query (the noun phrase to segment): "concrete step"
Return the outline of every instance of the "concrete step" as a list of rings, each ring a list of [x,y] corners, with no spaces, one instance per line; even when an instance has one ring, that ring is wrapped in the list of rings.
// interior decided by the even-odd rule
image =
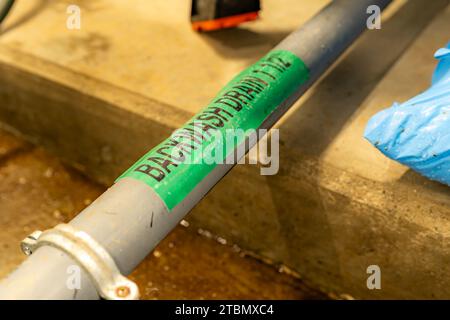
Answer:
[[[275,176],[260,176],[257,166],[237,166],[189,215],[191,222],[272,260],[285,263],[316,285],[331,291],[348,293],[359,298],[450,298],[449,242],[450,188],[427,180],[382,156],[362,138],[363,129],[369,117],[382,108],[412,96],[427,87],[434,67],[433,52],[448,41],[450,8],[447,0],[426,1],[422,0],[408,1],[396,0],[385,13],[381,30],[368,31],[323,78],[277,125],[281,130],[281,172]],[[266,1],[262,20],[234,30],[200,35],[191,31],[187,21],[188,1],[136,0],[133,5],[119,0],[79,3],[82,9],[82,29],[70,31],[65,28],[67,1],[56,1],[39,8],[39,1],[32,0],[18,5],[6,26],[6,32],[0,38],[0,118],[7,127],[44,146],[103,184],[108,184],[146,151],[159,142],[208,102],[233,75],[265,53],[294,28],[303,23],[328,2],[300,0]],[[380,265],[382,273],[382,290],[368,290],[366,283],[368,265]],[[20,20],[34,5],[39,11],[29,20]]]

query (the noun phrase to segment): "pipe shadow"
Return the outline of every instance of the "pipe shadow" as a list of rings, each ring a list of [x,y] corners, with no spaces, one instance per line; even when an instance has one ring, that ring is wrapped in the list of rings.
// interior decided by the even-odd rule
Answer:
[[[317,157],[321,154],[371,92],[386,73],[396,62],[437,13],[447,6],[448,0],[430,2],[426,0],[408,1],[393,17],[383,23],[381,30],[367,31],[357,42],[354,47],[323,79],[314,89],[314,92],[288,120],[283,125],[284,130],[290,132],[290,139],[286,140],[287,144]]]
[[[321,155],[336,136],[383,77],[422,31],[447,4],[448,0],[438,1],[417,0],[407,2],[387,20],[382,23],[382,30],[367,31],[322,79],[300,106],[286,119],[281,128],[280,173],[276,176],[266,178],[278,216],[279,224],[288,246],[289,264],[301,273],[322,281],[324,285],[334,283],[341,288],[352,286],[345,281],[354,278],[346,276],[350,271],[341,269],[344,260],[351,255],[352,259],[360,259],[358,255],[365,255],[363,248],[370,248],[371,237],[375,235],[369,232],[363,235],[358,229],[365,228],[366,219],[361,217],[346,225],[344,220],[351,216],[352,200],[340,194],[334,193],[321,187],[321,179],[327,179],[322,174],[319,167]],[[362,243],[354,243],[357,236],[362,237]],[[355,248],[361,252],[351,252]],[[361,277],[366,277],[363,269]]]

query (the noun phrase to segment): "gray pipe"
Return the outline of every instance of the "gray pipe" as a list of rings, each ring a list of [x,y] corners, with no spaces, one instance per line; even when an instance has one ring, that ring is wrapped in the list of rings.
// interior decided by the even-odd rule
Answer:
[[[188,196],[169,213],[160,197],[147,185],[140,181],[130,178],[121,179],[69,223],[73,226],[86,232],[103,245],[112,256],[123,274],[129,274],[179,222],[234,165],[220,164],[200,182]],[[301,86],[266,119],[260,128],[270,128],[287,110],[354,41],[366,29],[367,7],[374,4],[383,9],[392,1],[389,0],[335,0],[302,27],[283,40],[275,49],[282,49],[291,51],[304,61],[310,71],[309,81]],[[51,247],[42,247],[34,253],[11,274],[0,283],[0,299],[98,299],[98,295],[86,274],[82,273],[81,290],[69,290],[66,285],[68,267],[75,264],[67,255]]]
[[[1,24],[8,14],[12,7],[14,3],[14,0],[0,0],[0,24]]]

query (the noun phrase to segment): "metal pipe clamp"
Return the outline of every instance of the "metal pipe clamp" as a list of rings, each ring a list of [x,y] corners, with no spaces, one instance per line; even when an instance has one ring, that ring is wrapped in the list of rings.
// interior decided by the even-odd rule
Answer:
[[[77,262],[88,274],[101,297],[108,300],[134,300],[139,299],[139,290],[136,284],[121,274],[112,257],[100,244],[84,231],[78,230],[67,224],[60,224],[55,227],[44,232],[36,231],[31,234],[21,242],[21,249],[26,255],[30,255],[41,246],[51,246],[61,250],[67,254]]]

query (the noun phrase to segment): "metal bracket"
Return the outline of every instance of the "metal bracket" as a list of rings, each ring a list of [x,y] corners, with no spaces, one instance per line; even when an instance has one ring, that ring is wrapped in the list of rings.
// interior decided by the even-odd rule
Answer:
[[[67,254],[77,262],[88,274],[101,297],[108,300],[134,300],[139,299],[139,290],[136,284],[121,274],[113,259],[107,251],[95,240],[85,232],[78,230],[67,224],[60,224],[55,227],[44,232],[38,231],[33,232],[21,242],[21,249],[26,255],[30,255],[41,246],[51,246],[61,250]]]

